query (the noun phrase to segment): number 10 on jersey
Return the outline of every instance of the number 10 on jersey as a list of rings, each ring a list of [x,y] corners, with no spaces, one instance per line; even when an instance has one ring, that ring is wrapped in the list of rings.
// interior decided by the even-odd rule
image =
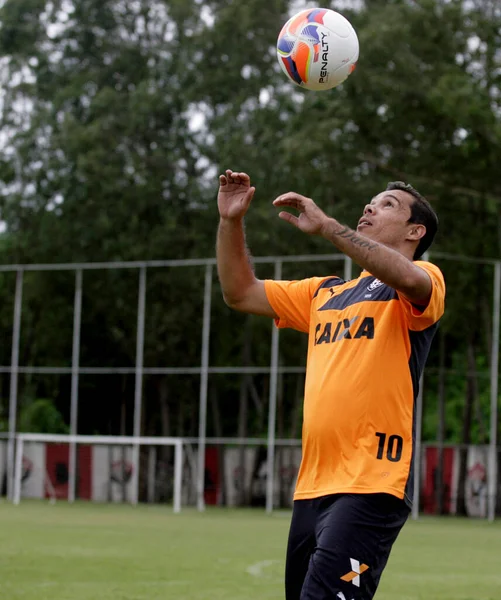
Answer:
[[[385,458],[391,462],[397,462],[401,460],[403,448],[403,438],[398,435],[391,435],[388,437],[387,433],[376,432],[376,436],[379,440],[378,444],[377,459],[382,460]]]

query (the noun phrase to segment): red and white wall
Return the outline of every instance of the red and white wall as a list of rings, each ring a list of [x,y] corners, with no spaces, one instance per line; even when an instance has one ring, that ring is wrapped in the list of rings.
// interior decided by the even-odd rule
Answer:
[[[468,515],[472,517],[487,517],[487,486],[488,458],[489,446],[468,446],[465,488],[465,502]],[[443,497],[444,513],[449,514],[456,514],[459,479],[460,452],[457,446],[443,448]],[[422,458],[422,487],[421,491],[422,503],[421,507],[424,512],[430,514],[435,514],[437,510],[437,505],[435,480],[438,462],[438,449],[433,446],[425,446]]]
[[[130,498],[132,473],[131,448],[96,446],[98,445],[79,445],[77,454],[78,470],[77,498],[98,501],[122,501]],[[22,498],[42,498],[55,497],[59,499],[68,499],[69,444],[25,443],[23,457]],[[0,476],[2,481],[6,468],[7,442],[0,442]]]
[[[206,450],[206,481],[205,500],[207,504],[219,504],[224,496],[225,503],[230,506],[236,505],[240,499],[242,487],[246,490],[245,496],[258,505],[265,497],[266,483],[266,460],[264,450],[250,447],[245,449],[242,469],[240,448],[208,446]],[[79,445],[77,454],[78,466],[77,498],[103,502],[121,502],[131,500],[132,468],[132,448],[117,446]],[[67,499],[68,492],[69,444],[26,443],[24,447],[22,489],[22,498],[45,498],[54,496],[60,499]],[[487,480],[488,446],[469,446],[467,456],[467,475],[465,485],[466,510],[471,517],[485,517],[487,513]],[[298,447],[276,448],[275,485],[275,501],[278,506],[280,490],[288,505],[292,506],[292,495],[302,454]],[[436,476],[438,460],[438,450],[435,446],[425,445],[422,453],[421,510],[428,514],[437,514],[436,487]],[[444,513],[455,514],[459,479],[459,461],[460,455],[458,447],[445,447],[444,452],[443,489]],[[0,445],[0,482],[4,481],[7,457],[7,441],[1,440]],[[186,482],[193,481],[188,470],[182,478]]]

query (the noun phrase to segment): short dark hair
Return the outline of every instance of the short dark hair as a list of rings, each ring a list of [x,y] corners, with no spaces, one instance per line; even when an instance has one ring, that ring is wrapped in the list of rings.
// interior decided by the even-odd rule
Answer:
[[[428,201],[411,185],[400,181],[389,182],[385,191],[396,190],[400,190],[408,193],[414,198],[414,202],[410,205],[411,213],[409,223],[421,224],[425,226],[426,232],[419,242],[412,260],[418,260],[426,251],[431,245],[434,239],[438,229],[438,217]]]

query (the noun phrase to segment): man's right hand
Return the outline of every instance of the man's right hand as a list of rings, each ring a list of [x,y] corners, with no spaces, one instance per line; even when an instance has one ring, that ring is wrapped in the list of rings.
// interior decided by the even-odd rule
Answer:
[[[230,170],[226,170],[225,175],[220,175],[219,179],[218,206],[221,219],[239,220],[243,218],[247,211],[255,191],[255,188],[250,186],[250,177],[245,173],[234,172]]]
[[[256,189],[250,185],[250,177],[245,173],[235,172],[228,170],[219,178],[220,186],[218,196],[218,207],[221,219],[219,223],[216,249],[218,273],[224,298],[227,305],[236,310],[248,313],[267,316],[275,319],[278,318],[270,304],[267,297],[264,282],[256,278],[252,268],[248,251],[246,247],[243,220]]]

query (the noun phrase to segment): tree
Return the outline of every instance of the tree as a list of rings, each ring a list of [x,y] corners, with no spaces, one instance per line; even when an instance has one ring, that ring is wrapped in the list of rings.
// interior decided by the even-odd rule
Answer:
[[[83,0],[79,3],[6,0],[0,10],[0,47],[4,60],[2,129],[6,142],[0,152],[0,215],[7,225],[0,248],[3,263],[170,259],[212,257],[218,216],[215,203],[218,172],[228,167],[247,170],[258,188],[247,222],[248,243],[254,256],[336,252],[321,239],[306,236],[278,220],[270,200],[289,189],[314,197],[321,207],[350,226],[355,225],[364,204],[391,179],[407,179],[427,195],[439,213],[441,228],[434,250],[481,257],[498,257],[501,248],[500,197],[497,164],[501,144],[499,82],[500,16],[494,1],[465,3],[459,0],[367,1],[359,11],[345,11],[358,31],[361,49],[358,69],[342,86],[327,93],[309,93],[286,82],[275,58],[275,40],[291,6],[284,0],[212,0],[202,4],[188,0]],[[447,310],[442,326],[446,340],[442,360],[436,343],[428,363],[447,372],[446,440],[458,440],[464,411],[473,416],[485,402],[485,390],[467,394],[463,374],[473,362],[479,372],[489,361],[492,284],[491,267],[442,262],[448,288]],[[203,274],[201,269],[148,270],[145,366],[193,366],[200,364]],[[88,366],[134,367],[138,271],[84,272],[81,364]],[[26,274],[22,331],[22,361],[26,364],[70,365],[74,279],[72,274]],[[144,429],[155,434],[197,432],[198,378],[157,375],[145,378]],[[246,318],[227,309],[214,285],[210,364],[238,366],[252,330],[252,346],[245,360],[251,366],[269,364],[270,322],[255,318],[247,329]],[[234,435],[238,426],[236,398],[242,388],[240,429],[262,436],[269,378],[258,375],[245,382],[210,376],[212,415],[208,431]],[[125,415],[125,430],[131,431],[134,380],[124,374],[102,378],[87,376],[81,379],[79,432],[117,433],[122,430],[118,413]],[[298,432],[302,390],[302,373],[284,379],[280,412],[284,431]],[[11,339],[13,278],[2,273],[0,291],[0,331],[3,339]],[[282,334],[281,359],[285,365],[304,365],[304,346],[295,333]],[[294,278],[341,270],[341,263],[284,265],[284,277]],[[437,379],[425,377],[428,435],[436,432]],[[68,420],[68,397],[62,379],[54,402]],[[28,382],[40,398],[46,382],[34,377]],[[259,277],[274,276],[268,265],[258,265]],[[10,361],[10,347],[2,348],[4,365]],[[479,436],[473,417],[467,435]]]
[[[63,419],[61,414],[54,405],[51,399],[36,399],[23,408],[19,416],[18,431],[24,432],[46,434],[46,433],[63,434],[69,434],[69,429]]]

